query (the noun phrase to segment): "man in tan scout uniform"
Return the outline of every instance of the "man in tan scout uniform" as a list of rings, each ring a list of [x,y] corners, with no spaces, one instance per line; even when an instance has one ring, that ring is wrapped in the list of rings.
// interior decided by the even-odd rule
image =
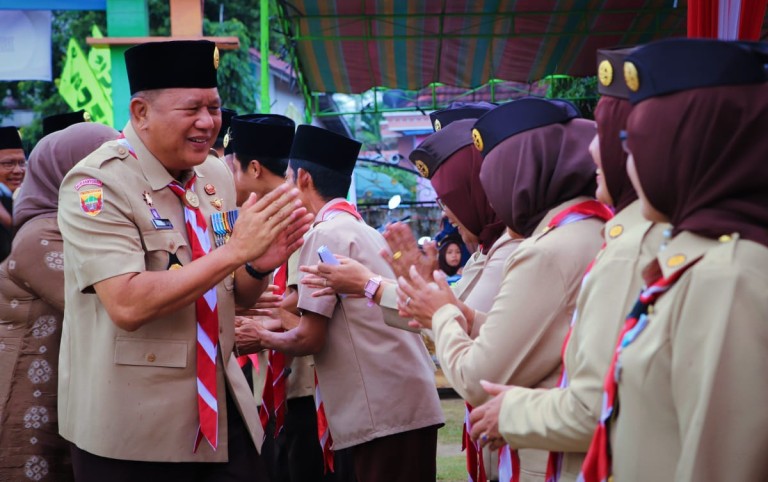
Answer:
[[[272,482],[291,481],[299,482],[323,480],[323,466],[322,453],[318,440],[314,401],[314,368],[312,356],[299,357],[287,357],[285,369],[282,374],[274,373],[272,378],[284,377],[285,389],[283,398],[275,396],[274,405],[281,404],[284,418],[284,425],[278,426],[275,413],[270,414],[271,423],[266,428],[267,434],[262,451]],[[252,191],[262,197],[283,183],[296,127],[292,120],[284,116],[272,114],[250,114],[232,118],[230,131],[225,137],[225,148],[234,154],[233,171],[238,202],[244,202]],[[298,252],[294,252],[287,264],[288,270],[284,300],[295,308],[298,265]],[[278,365],[267,366],[267,357],[263,356],[259,369],[259,385],[254,387],[257,393],[276,393],[278,390],[263,390],[265,373]],[[247,330],[249,326],[241,326],[236,329],[236,339],[243,330]]]
[[[250,271],[269,272],[300,244],[309,220],[297,206],[296,193],[284,185],[257,202],[254,195],[243,204],[235,230],[228,226],[226,236],[219,235],[221,216],[236,208],[232,178],[223,162],[208,152],[220,127],[220,101],[216,86],[217,48],[208,40],[142,44],[125,52],[132,96],[131,117],[120,138],[105,144],[71,170],[61,186],[58,221],[64,240],[65,278],[65,314],[60,360],[58,422],[62,436],[70,441],[76,480],[261,480],[257,449],[263,436],[252,395],[233,355],[234,303],[251,306],[267,284],[248,275],[243,265],[250,263]]]
[[[313,290],[299,284],[298,308],[302,311],[298,327],[283,333],[261,331],[257,344],[296,355],[313,353],[321,393],[335,450],[350,449],[358,482],[389,481],[422,481],[435,480],[437,428],[443,421],[428,355],[419,335],[386,326],[380,307],[370,305],[365,298],[312,297]],[[313,126],[303,125],[298,128],[291,152],[288,176],[300,189],[304,203],[316,215],[314,228],[309,232],[299,260],[300,265],[314,264],[318,258],[318,249],[325,244],[331,252],[356,259],[373,271],[392,277],[391,269],[378,253],[387,245],[378,233],[364,223],[352,205],[344,200],[360,147],[358,142]]]

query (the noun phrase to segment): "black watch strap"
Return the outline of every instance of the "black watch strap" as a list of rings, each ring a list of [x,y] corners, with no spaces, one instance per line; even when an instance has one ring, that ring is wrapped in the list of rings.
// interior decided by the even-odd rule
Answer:
[[[261,272],[252,267],[247,261],[244,266],[247,273],[252,277],[258,280],[262,280],[266,277],[270,275],[272,271],[265,272]]]

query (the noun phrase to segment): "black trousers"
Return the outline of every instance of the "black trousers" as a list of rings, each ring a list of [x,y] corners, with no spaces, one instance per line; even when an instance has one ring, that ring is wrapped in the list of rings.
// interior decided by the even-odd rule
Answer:
[[[228,391],[227,394],[227,415],[229,463],[209,463],[187,462],[178,463],[133,461],[114,459],[94,455],[78,448],[74,444],[70,444],[75,480],[79,482],[167,482],[174,481],[197,482],[265,482],[269,481],[260,458],[246,427]]]
[[[355,482],[344,475],[352,472],[348,467],[345,471],[344,460],[335,461],[336,473],[324,473],[322,451],[318,440],[316,411],[313,396],[307,396],[287,400],[284,430],[275,438],[274,433],[274,420],[270,420],[266,431],[267,435],[262,450],[262,454],[272,482]],[[345,454],[341,454],[342,460]]]

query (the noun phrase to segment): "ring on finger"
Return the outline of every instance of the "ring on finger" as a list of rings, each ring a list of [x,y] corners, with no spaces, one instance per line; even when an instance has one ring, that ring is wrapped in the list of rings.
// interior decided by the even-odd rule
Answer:
[[[483,443],[487,443],[489,440],[489,438],[487,434],[486,433],[482,433],[480,437],[480,438]]]
[[[397,260],[402,256],[402,252],[400,251],[398,251],[393,254],[393,260]]]
[[[405,302],[405,306],[407,307],[411,301],[413,299],[410,296],[408,297],[407,298]]]

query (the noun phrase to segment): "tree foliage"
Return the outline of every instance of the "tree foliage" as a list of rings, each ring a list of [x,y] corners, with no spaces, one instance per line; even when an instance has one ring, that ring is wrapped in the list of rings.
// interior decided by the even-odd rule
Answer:
[[[219,74],[220,93],[224,106],[234,109],[241,113],[254,112],[256,108],[255,100],[258,89],[257,77],[249,60],[248,50],[258,42],[259,12],[253,0],[229,0],[225,2],[205,1],[203,30],[205,35],[216,36],[238,36],[241,45],[239,50],[222,52]],[[54,82],[32,81],[0,82],[0,99],[10,94],[22,107],[32,109],[36,115],[34,121],[23,129],[23,135],[26,146],[29,150],[42,135],[42,117],[67,112],[71,110],[57,90],[58,80],[64,67],[67,45],[70,38],[74,38],[86,53],[90,48],[86,43],[86,37],[90,36],[92,25],[98,26],[105,35],[109,34],[106,24],[106,11],[52,11],[52,57]],[[152,36],[170,36],[170,8],[168,0],[148,0],[149,18],[149,31]],[[11,112],[0,105],[0,119]],[[220,23],[220,7],[224,3],[224,19]]]

